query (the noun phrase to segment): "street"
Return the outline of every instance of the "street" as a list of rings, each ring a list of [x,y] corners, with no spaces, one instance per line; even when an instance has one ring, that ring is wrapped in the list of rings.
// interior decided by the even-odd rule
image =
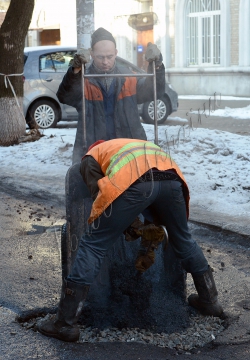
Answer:
[[[80,359],[89,360],[108,359],[112,360],[121,359],[132,360],[139,359],[152,360],[192,359],[196,360],[231,359],[248,360],[250,355],[250,269],[249,264],[250,234],[248,221],[236,224],[225,227],[225,219],[216,219],[198,209],[191,212],[190,228],[193,236],[199,243],[214,270],[220,300],[226,312],[225,330],[206,346],[188,351],[176,348],[172,349],[133,342],[102,342],[69,344],[45,337],[15,320],[17,315],[21,318],[33,311],[37,314],[55,309],[58,301],[61,284],[60,242],[60,229],[65,220],[65,207],[59,196],[48,196],[44,193],[30,193],[10,186],[6,187],[1,177],[0,185],[1,201],[0,206],[1,244],[0,255],[1,259],[0,304],[0,359]],[[194,121],[193,126],[229,131],[244,135],[250,135],[250,120],[238,120],[203,116],[201,123]],[[170,116],[174,118],[178,116],[183,118],[190,109],[197,110],[203,105],[201,100],[192,101],[180,100],[179,110]],[[193,289],[188,275],[188,293]],[[247,101],[244,101],[239,107],[247,106]],[[176,120],[168,120],[169,125]],[[225,106],[237,106],[233,103]]]
[[[28,310],[34,309],[38,312],[45,307],[50,309],[55,307],[59,296],[61,276],[60,261],[60,225],[64,220],[64,209],[51,202],[32,199],[26,200],[14,194],[1,194],[2,201],[0,211],[2,232],[1,263],[1,324],[1,352],[0,359],[25,359],[29,358],[58,359],[122,359],[170,359],[175,358],[177,354],[180,359],[190,358],[191,353],[193,359],[227,359],[231,357],[235,359],[247,359],[249,355],[248,351],[250,315],[250,306],[249,297],[250,289],[249,252],[250,243],[247,237],[190,223],[190,227],[194,237],[201,245],[215,271],[220,300],[230,317],[230,327],[215,339],[216,346],[211,344],[204,348],[197,348],[189,352],[133,343],[103,343],[65,344],[53,339],[48,339],[40,334],[21,326],[15,320],[16,314],[27,314]]]

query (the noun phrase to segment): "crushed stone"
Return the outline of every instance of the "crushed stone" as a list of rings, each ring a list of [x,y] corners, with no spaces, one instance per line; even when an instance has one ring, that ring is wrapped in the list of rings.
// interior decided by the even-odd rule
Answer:
[[[160,347],[188,351],[197,348],[202,347],[215,340],[218,335],[225,329],[224,320],[217,317],[197,315],[190,318],[190,326],[183,331],[168,334],[164,333],[154,333],[146,329],[132,328],[126,328],[120,329],[112,327],[101,330],[97,328],[84,326],[80,326],[80,334],[79,343],[123,342],[135,342],[143,344],[151,344]],[[50,318],[51,314],[47,314],[44,318],[31,319],[31,320],[22,324],[23,328],[37,330],[37,325],[40,321],[44,321]]]

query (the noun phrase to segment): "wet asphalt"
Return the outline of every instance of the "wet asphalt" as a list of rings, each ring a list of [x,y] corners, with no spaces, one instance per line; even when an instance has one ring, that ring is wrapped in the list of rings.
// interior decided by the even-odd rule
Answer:
[[[218,218],[217,214],[202,214],[199,209],[191,209],[190,228],[194,237],[199,243],[214,270],[214,275],[219,293],[219,298],[226,312],[228,326],[226,330],[212,342],[205,347],[188,352],[132,343],[70,344],[47,338],[36,332],[24,328],[16,320],[16,316],[24,314],[34,309],[55,308],[57,304],[61,283],[60,248],[60,227],[65,221],[65,208],[61,201],[55,196],[36,197],[35,194],[29,196],[10,186],[6,187],[0,178],[0,222],[1,236],[0,259],[0,359],[80,359],[89,360],[108,359],[156,359],[162,360],[179,359],[209,360],[214,359],[250,359],[250,268],[249,263],[250,251],[250,232],[247,218],[240,224],[235,224],[232,218],[229,227],[225,227],[229,219]],[[196,105],[189,102],[180,104],[179,112],[171,115],[178,116],[182,112]],[[243,127],[238,126],[234,132],[234,126],[229,124],[224,130],[238,133],[243,132]],[[244,129],[250,134],[250,120],[247,126],[245,120]],[[221,119],[217,119],[214,125],[219,124]]]

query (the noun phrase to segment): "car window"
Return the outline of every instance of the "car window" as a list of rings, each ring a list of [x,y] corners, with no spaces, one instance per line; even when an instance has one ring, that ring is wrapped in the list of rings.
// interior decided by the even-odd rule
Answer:
[[[39,61],[39,68],[40,72],[65,72],[67,71],[69,66],[71,66],[75,52],[76,51],[64,51],[60,52],[56,52],[40,56]]]

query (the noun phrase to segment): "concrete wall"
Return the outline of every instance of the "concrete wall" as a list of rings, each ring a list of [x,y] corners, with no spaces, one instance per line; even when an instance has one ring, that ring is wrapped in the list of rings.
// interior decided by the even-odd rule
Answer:
[[[36,31],[39,31],[45,29],[60,29],[61,41],[61,45],[76,45],[77,41],[76,26],[76,0],[36,0],[32,18],[31,23],[29,29]],[[38,45],[34,43],[33,46]]]
[[[231,65],[238,65],[239,63],[239,4],[240,6],[239,1],[234,0],[230,2],[231,10]]]
[[[170,24],[174,30],[174,36],[170,36],[171,43],[172,61],[166,72],[166,77],[172,84],[176,91],[180,94],[199,94],[210,95],[215,92],[219,92],[223,95],[242,96],[250,97],[250,84],[249,80],[250,72],[250,44],[249,40],[250,18],[250,0],[220,0],[221,10],[221,66],[187,67],[186,62],[185,23],[186,20],[184,12],[188,0],[169,0],[170,7]]]
[[[216,92],[222,95],[234,96],[249,97],[250,93],[250,67],[238,68],[240,67],[231,67],[229,68],[217,68],[217,72],[210,68],[211,69],[167,69],[166,76],[167,80],[171,83],[179,95],[212,95]]]

